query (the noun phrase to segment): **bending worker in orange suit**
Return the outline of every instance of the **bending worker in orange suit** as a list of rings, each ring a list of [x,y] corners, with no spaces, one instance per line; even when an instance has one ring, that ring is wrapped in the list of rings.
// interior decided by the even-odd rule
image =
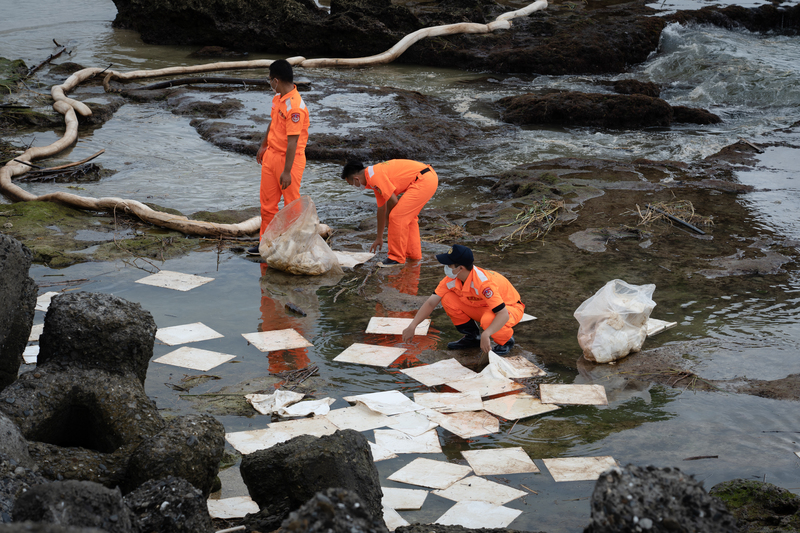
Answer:
[[[351,185],[373,190],[378,207],[377,218],[377,235],[369,251],[375,253],[382,249],[384,228],[388,225],[388,258],[378,264],[382,267],[403,265],[407,258],[412,260],[421,259],[421,243],[418,220],[418,214],[436,191],[438,186],[438,176],[431,166],[411,160],[394,159],[365,168],[360,162],[350,161],[343,167],[342,178]]]
[[[293,81],[293,71],[291,65],[284,59],[273,61],[269,68],[270,85],[276,93],[272,100],[271,119],[265,136],[257,155],[257,162],[262,165],[260,194],[261,216],[260,238],[278,211],[278,205],[282,195],[285,206],[300,197],[299,191],[306,162],[305,149],[308,140],[309,112]],[[258,255],[258,246],[247,249],[248,254]]]
[[[454,245],[448,253],[436,255],[437,260],[444,265],[446,277],[440,282],[433,295],[428,298],[418,311],[410,324],[402,333],[403,343],[413,339],[415,328],[430,315],[440,302],[458,331],[464,335],[462,339],[448,343],[448,349],[460,349],[480,347],[483,352],[489,352],[491,348],[490,338],[497,343],[493,349],[497,355],[506,355],[515,344],[512,328],[520,321],[524,313],[525,305],[521,303],[519,294],[509,281],[499,273],[473,266],[473,252],[463,245]]]

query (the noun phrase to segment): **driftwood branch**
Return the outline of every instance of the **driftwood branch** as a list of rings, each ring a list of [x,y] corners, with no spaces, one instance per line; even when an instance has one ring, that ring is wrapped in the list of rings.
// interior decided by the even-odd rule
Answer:
[[[702,235],[706,234],[705,232],[693,225],[660,209],[653,206],[649,204],[646,204],[646,207],[659,213],[678,223],[683,225]]]
[[[59,56],[66,50],[66,46],[60,45],[54,40],[53,42],[60,47],[57,51],[49,56],[43,61],[34,67],[28,70],[24,77],[27,78],[37,71],[43,66]]]

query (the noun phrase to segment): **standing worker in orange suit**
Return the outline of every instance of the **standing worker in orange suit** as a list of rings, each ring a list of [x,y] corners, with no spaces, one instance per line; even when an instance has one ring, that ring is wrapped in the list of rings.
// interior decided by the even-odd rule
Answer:
[[[388,226],[388,258],[377,264],[382,267],[398,266],[405,264],[407,258],[414,260],[421,259],[421,243],[418,220],[418,214],[436,191],[438,186],[438,176],[431,166],[412,160],[394,159],[365,168],[359,161],[348,161],[343,169],[342,178],[349,184],[360,188],[373,190],[378,207],[377,218],[377,236],[370,248],[370,252],[376,253],[382,249],[384,228]]]
[[[508,280],[499,273],[474,266],[473,252],[463,245],[454,245],[448,253],[436,255],[437,260],[445,266],[445,277],[418,311],[410,324],[402,333],[403,342],[407,342],[413,338],[416,327],[431,314],[440,302],[458,331],[464,335],[462,339],[448,343],[448,349],[463,349],[480,347],[483,352],[489,352],[491,348],[490,338],[497,342],[492,351],[499,355],[507,355],[514,345],[513,328],[523,317],[525,306],[520,300],[520,295]]]
[[[299,198],[301,181],[306,162],[305,149],[308,140],[309,112],[293,81],[293,71],[291,65],[284,59],[273,61],[269,68],[269,84],[276,93],[272,100],[271,119],[265,136],[257,155],[257,162],[262,166],[260,194],[261,216],[260,238],[278,211],[278,205],[282,195],[285,206]],[[258,246],[247,249],[248,254],[258,255]]]

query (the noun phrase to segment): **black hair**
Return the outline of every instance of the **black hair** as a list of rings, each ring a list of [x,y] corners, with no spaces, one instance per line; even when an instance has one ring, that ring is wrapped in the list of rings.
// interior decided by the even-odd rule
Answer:
[[[365,169],[365,166],[360,161],[356,160],[348,160],[345,164],[343,168],[341,178],[345,179]]]
[[[270,78],[276,78],[281,81],[292,83],[293,81],[293,72],[291,64],[286,59],[279,59],[270,64],[269,69],[269,74]]]

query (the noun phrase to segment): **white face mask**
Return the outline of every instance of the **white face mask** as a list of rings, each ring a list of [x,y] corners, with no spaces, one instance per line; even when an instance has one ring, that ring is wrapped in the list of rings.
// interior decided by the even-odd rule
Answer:
[[[277,88],[277,84],[274,84],[273,86],[273,82],[274,78],[272,79],[270,79],[269,82],[270,86],[277,95],[279,92]]]
[[[451,279],[455,279],[456,275],[454,271],[448,265],[444,265],[444,271],[446,276]]]

